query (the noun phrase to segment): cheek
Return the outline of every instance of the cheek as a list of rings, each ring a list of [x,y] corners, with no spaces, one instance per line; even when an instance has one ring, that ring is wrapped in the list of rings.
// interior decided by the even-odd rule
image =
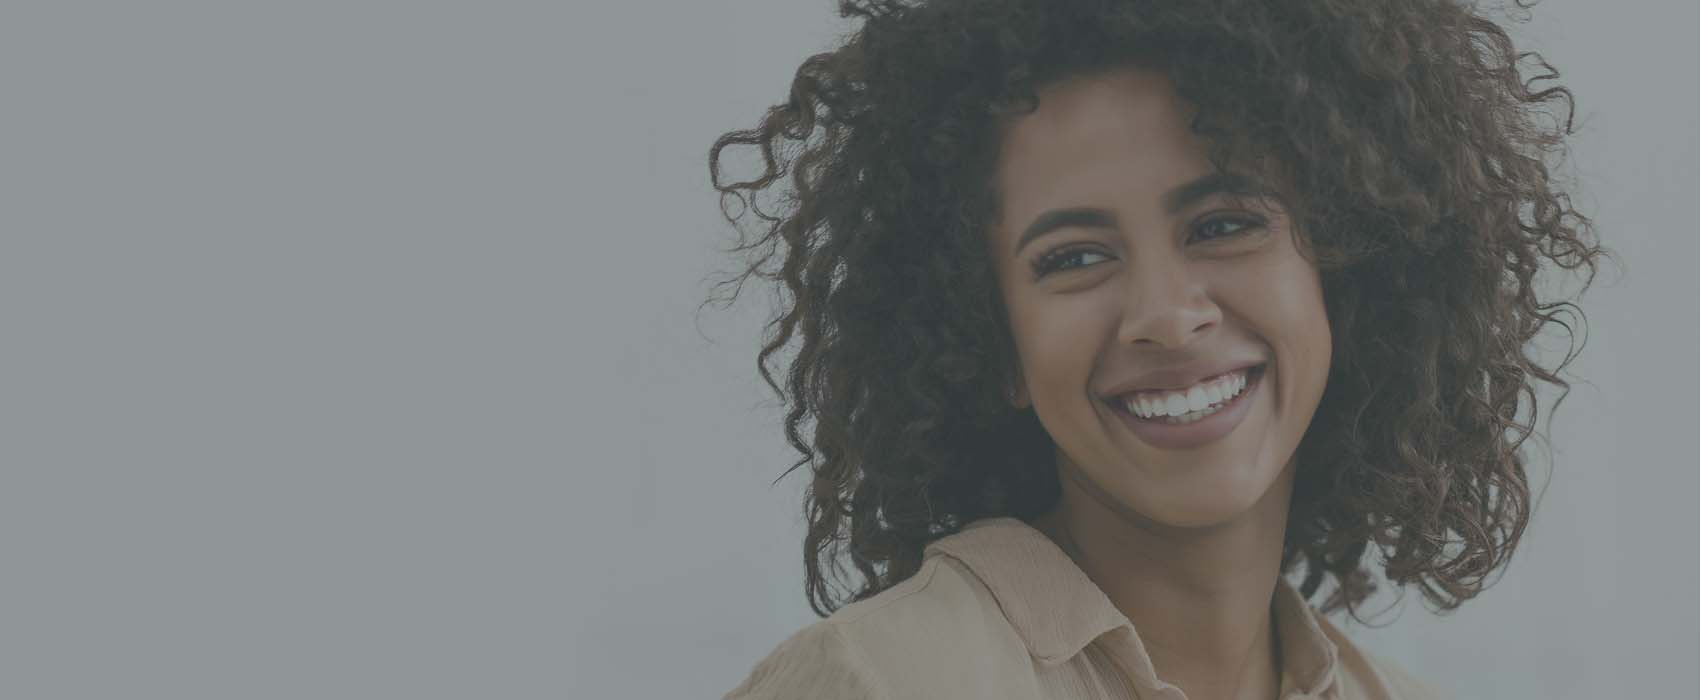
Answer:
[[[1250,264],[1234,267],[1229,275],[1224,275],[1214,280],[1231,300],[1234,310],[1273,343],[1302,339],[1306,345],[1320,338],[1326,344],[1329,331],[1320,278],[1316,269],[1293,248],[1286,246]]]
[[[1294,251],[1289,254],[1265,260],[1256,265],[1241,267],[1217,280],[1223,292],[1222,299],[1232,314],[1242,319],[1250,331],[1261,338],[1286,366],[1281,376],[1306,385],[1326,377],[1332,348],[1331,334],[1319,276],[1313,266]]]
[[[1331,332],[1318,273],[1310,264],[1300,259],[1288,275],[1292,281],[1287,292],[1279,296],[1283,314],[1298,332],[1293,342],[1302,345],[1308,359],[1314,358],[1326,371],[1331,347]]]
[[[1267,274],[1256,280],[1257,290],[1247,289],[1240,297],[1245,303],[1245,313],[1254,330],[1269,344],[1279,363],[1278,390],[1288,410],[1308,413],[1321,396],[1331,362],[1332,338],[1319,277],[1311,265],[1295,255],[1294,259],[1270,267]]]
[[[1282,326],[1291,330],[1289,340],[1300,341],[1307,345],[1321,340],[1326,347],[1329,333],[1326,309],[1323,300],[1319,277],[1308,265],[1288,265],[1278,276],[1267,283],[1268,291],[1261,301],[1269,318],[1279,320]]]
[[[1010,308],[1012,334],[1030,390],[1037,396],[1077,395],[1084,391],[1102,340],[1104,312],[1086,295],[1053,299],[1042,303],[1016,301]]]

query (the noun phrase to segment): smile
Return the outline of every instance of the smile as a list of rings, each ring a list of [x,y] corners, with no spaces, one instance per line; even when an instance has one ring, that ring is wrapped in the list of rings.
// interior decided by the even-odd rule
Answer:
[[[1135,392],[1119,397],[1125,409],[1139,417],[1149,419],[1171,417],[1182,423],[1193,421],[1216,412],[1230,400],[1238,396],[1247,387],[1247,375],[1252,368],[1241,368],[1198,383],[1184,390],[1156,390]]]
[[[1208,444],[1229,435],[1249,413],[1250,400],[1261,387],[1267,364],[1217,376],[1181,391],[1145,391],[1124,395],[1107,402],[1126,427],[1144,442],[1163,449],[1183,449]]]

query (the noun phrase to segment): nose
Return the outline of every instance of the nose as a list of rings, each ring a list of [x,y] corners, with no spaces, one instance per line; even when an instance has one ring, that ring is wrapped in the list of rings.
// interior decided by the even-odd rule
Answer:
[[[1190,271],[1185,263],[1170,258],[1138,267],[1130,281],[1121,325],[1118,332],[1119,342],[1132,345],[1154,345],[1167,349],[1184,348],[1207,334],[1221,322],[1222,310],[1210,297],[1208,287]]]

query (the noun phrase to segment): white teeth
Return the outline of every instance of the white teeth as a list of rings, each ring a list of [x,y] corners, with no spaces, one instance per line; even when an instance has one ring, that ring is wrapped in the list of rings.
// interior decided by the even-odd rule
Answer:
[[[1188,410],[1195,411],[1201,410],[1209,406],[1212,402],[1207,396],[1203,388],[1199,386],[1194,386],[1187,392],[1187,400]]]
[[[1170,394],[1166,400],[1166,412],[1170,415],[1180,415],[1190,410],[1187,400],[1181,394]]]
[[[1123,398],[1124,407],[1142,418],[1152,418],[1164,416],[1178,416],[1201,411],[1220,404],[1236,396],[1244,389],[1247,379],[1245,369],[1205,384],[1192,387],[1184,392],[1153,393],[1145,392]]]

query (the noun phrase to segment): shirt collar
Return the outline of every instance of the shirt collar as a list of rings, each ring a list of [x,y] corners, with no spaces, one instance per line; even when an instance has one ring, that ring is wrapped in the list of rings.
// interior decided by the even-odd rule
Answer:
[[[1146,685],[1167,685],[1157,681],[1148,656],[1131,623],[1086,574],[1043,533],[1017,518],[999,517],[974,521],[955,534],[934,541],[926,547],[927,555],[943,555],[958,560],[986,586],[1034,658],[1046,666],[1065,662],[1104,633],[1124,628],[1128,634],[1117,636],[1127,642],[1135,675]],[[1335,643],[1326,636],[1307,601],[1283,578],[1278,578],[1274,601],[1275,623],[1282,645],[1283,683],[1308,694],[1319,693],[1333,681],[1339,657]]]

